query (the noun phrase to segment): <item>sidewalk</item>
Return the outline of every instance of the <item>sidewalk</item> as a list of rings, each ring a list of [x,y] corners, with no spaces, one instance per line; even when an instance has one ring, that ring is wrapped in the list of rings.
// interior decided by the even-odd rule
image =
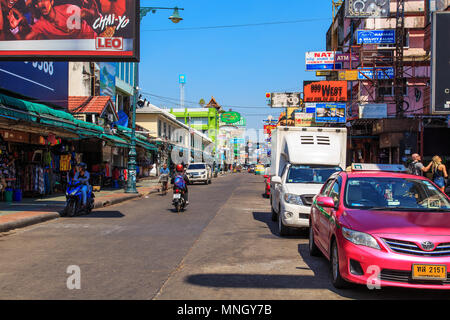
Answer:
[[[0,232],[5,232],[13,229],[22,227],[60,217],[60,212],[64,209],[65,203],[65,195],[59,194],[52,196],[46,196],[42,198],[25,198],[20,202],[0,202]],[[99,192],[95,192],[95,198],[94,209],[111,205],[153,193],[158,192],[158,179],[143,179],[137,183],[137,194],[124,193],[124,189],[106,189]]]

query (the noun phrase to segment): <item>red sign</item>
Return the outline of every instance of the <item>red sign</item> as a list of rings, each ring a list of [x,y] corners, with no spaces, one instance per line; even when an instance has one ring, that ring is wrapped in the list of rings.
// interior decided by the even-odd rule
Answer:
[[[122,50],[123,48],[123,39],[120,37],[109,37],[111,38],[103,37],[97,37],[96,40],[96,49],[99,50],[105,49]]]
[[[304,81],[304,102],[343,102],[347,101],[347,81]]]

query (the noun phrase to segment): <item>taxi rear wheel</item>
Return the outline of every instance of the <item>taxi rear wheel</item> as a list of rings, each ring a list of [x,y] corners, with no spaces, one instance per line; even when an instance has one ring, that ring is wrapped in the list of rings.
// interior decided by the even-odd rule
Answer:
[[[314,241],[314,233],[313,228],[311,223],[310,221],[309,234],[309,252],[311,256],[316,257],[320,256],[321,253]]]
[[[331,255],[330,259],[331,265],[330,269],[331,273],[332,283],[335,288],[340,289],[344,289],[348,287],[348,282],[343,279],[340,274],[339,265],[339,253],[337,244],[335,240],[334,240],[332,244]]]

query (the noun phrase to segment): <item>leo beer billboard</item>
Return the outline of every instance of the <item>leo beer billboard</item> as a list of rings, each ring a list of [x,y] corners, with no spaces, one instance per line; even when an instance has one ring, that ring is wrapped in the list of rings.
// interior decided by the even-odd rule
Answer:
[[[449,35],[448,31],[450,27],[450,12],[434,12],[432,18],[432,71],[431,84],[432,114],[450,114],[450,80],[449,76],[450,72],[450,50]]]
[[[304,102],[340,102],[347,101],[347,81],[304,81]]]
[[[139,0],[0,0],[3,25],[0,31],[0,60],[27,60],[104,61],[139,61]]]

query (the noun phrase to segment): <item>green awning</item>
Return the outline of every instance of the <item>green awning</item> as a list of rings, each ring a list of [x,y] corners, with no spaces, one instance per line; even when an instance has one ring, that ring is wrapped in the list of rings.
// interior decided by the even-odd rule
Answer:
[[[125,148],[129,148],[129,144],[128,141],[117,136],[108,134],[102,134],[101,137],[103,140],[111,142],[112,144],[116,146]]]

